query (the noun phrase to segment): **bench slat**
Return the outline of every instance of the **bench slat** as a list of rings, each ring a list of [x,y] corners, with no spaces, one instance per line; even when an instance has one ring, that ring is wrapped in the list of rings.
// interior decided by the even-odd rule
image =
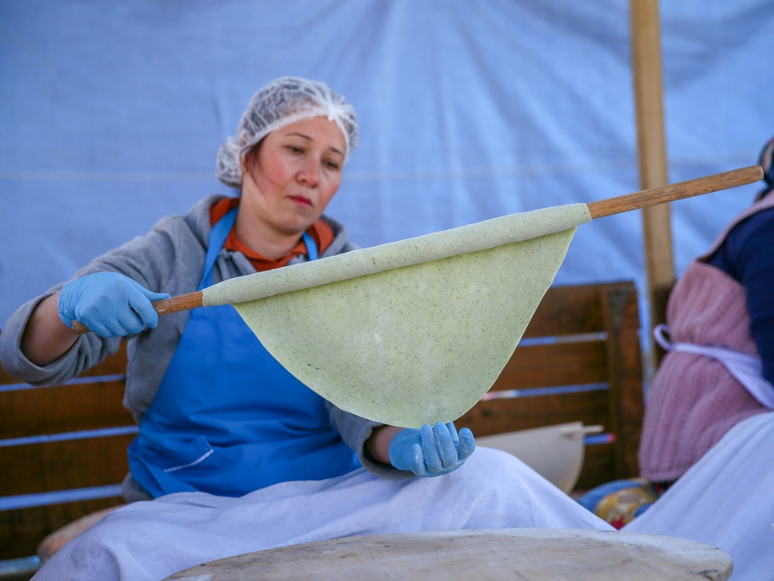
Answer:
[[[636,291],[632,283],[618,286],[603,294],[601,298],[607,331],[608,355],[608,372],[611,379],[611,388],[608,393],[611,419],[610,430],[616,434],[615,459],[615,478],[639,476],[638,452],[644,412],[642,354],[639,333],[639,308]],[[604,479],[596,484],[606,483]]]
[[[548,290],[533,316],[525,332],[524,337],[548,336],[561,336],[600,332],[606,330],[600,300],[600,294],[627,283],[609,283],[595,285],[553,287]]]
[[[120,483],[128,472],[127,447],[134,437],[133,434],[107,437],[6,447],[0,449],[0,496],[5,496],[38,493]]]
[[[0,407],[3,411],[4,418],[0,426],[0,440],[46,434],[52,434],[135,424],[131,414],[122,404],[124,389],[124,381],[102,382],[0,392]]]
[[[80,377],[87,377],[106,376],[118,374],[124,374],[126,371],[127,358],[126,351],[126,342],[122,340],[118,352],[111,356],[107,357],[104,361],[82,373]],[[0,385],[16,384],[21,383],[20,380],[10,375],[0,366]]]
[[[605,341],[585,341],[577,343],[564,343],[518,347],[492,387],[494,391],[532,387],[550,387],[562,385],[575,385],[608,382],[607,353],[607,345]]]
[[[608,397],[606,391],[585,392],[537,397],[492,400],[480,402],[455,422],[458,427],[469,427],[476,436],[483,436],[573,422],[581,417],[586,425],[600,424],[606,427],[609,422],[607,407]]]

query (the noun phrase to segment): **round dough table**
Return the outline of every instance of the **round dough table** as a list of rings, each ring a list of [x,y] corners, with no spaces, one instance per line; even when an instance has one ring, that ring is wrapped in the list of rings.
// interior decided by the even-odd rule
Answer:
[[[724,551],[705,544],[676,538],[647,534],[570,529],[487,529],[483,530],[437,531],[356,536],[295,545],[249,553],[206,563],[176,573],[163,581],[244,581],[248,580],[281,581],[401,580],[406,581],[507,581],[724,581],[732,573],[732,559]]]

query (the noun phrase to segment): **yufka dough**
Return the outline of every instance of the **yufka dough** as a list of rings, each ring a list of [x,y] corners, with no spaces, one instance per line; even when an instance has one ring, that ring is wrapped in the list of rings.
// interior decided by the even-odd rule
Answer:
[[[577,226],[591,220],[586,204],[573,204],[499,218],[467,226],[230,280],[203,290],[203,305],[232,304],[270,353],[302,382],[340,408],[381,423],[407,427],[451,421],[463,415],[489,390],[512,354],[563,260]]]

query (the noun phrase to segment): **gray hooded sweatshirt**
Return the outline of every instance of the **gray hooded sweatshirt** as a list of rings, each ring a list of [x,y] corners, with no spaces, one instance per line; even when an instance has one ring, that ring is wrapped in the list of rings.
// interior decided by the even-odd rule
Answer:
[[[94,260],[72,278],[77,278],[94,272],[111,271],[125,274],[150,291],[167,293],[174,296],[196,291],[202,275],[210,232],[210,207],[224,196],[213,195],[205,198],[192,207],[184,216],[174,215],[161,219],[147,235],[140,236]],[[28,360],[20,349],[22,335],[33,310],[42,300],[58,291],[66,283],[61,283],[21,306],[7,321],[0,335],[0,360],[8,373],[32,385],[41,386],[61,384],[75,377],[117,351],[120,345],[120,338],[104,339],[93,333],[81,335],[70,350],[51,364],[41,367]],[[160,317],[157,327],[128,338],[127,351],[129,357],[124,403],[138,423],[151,403],[173,356],[189,317],[189,310]],[[392,479],[409,478],[412,474],[372,460],[364,451],[364,443],[379,424],[344,411],[328,403],[329,414],[333,427],[338,430],[344,442],[355,451],[364,467],[377,475]],[[213,284],[233,277],[256,273],[254,267],[242,253],[221,249],[213,270]],[[334,219],[323,216],[333,229],[335,240],[319,257],[323,258],[358,248],[349,242],[346,228]],[[128,474],[122,492],[128,502],[149,498]],[[304,255],[292,259],[291,264],[307,260]]]

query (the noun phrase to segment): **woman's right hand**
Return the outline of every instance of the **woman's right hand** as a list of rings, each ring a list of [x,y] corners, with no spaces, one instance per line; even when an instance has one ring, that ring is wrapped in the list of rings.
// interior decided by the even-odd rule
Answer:
[[[155,328],[158,322],[158,316],[151,302],[167,298],[169,294],[151,292],[135,281],[119,273],[102,272],[87,275],[70,282],[61,289],[58,304],[58,311],[61,319],[70,329],[75,319],[103,338],[120,337],[141,332],[146,327]]]
[[[438,422],[433,426],[426,424],[419,429],[406,428],[394,435],[389,446],[389,456],[391,464],[398,469],[410,471],[419,476],[437,476],[447,474],[462,466],[475,449],[475,439],[469,428],[462,428],[458,433],[453,422],[444,423]]]

